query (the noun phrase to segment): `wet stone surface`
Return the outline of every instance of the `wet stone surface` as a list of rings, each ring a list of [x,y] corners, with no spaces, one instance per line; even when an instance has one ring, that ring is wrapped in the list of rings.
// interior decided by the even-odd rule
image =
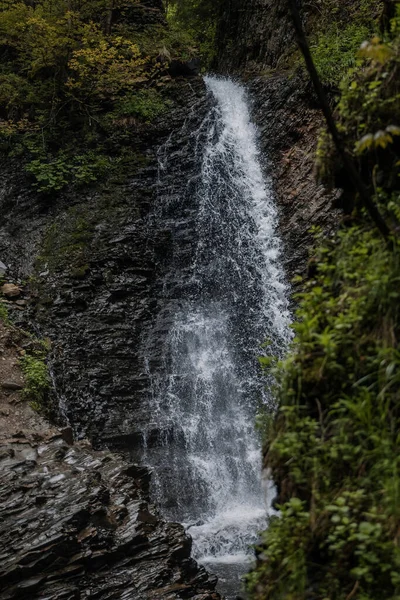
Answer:
[[[72,600],[83,598],[140,600],[144,599],[171,600],[179,598],[193,598],[197,600],[218,600],[219,596],[212,591],[216,581],[190,558],[191,542],[180,525],[164,523],[148,500],[147,493],[150,475],[147,469],[126,463],[119,457],[106,452],[94,452],[86,441],[70,447],[59,435],[36,435],[36,442],[21,435],[3,443],[0,455],[0,555],[0,600],[40,599],[45,600]]]

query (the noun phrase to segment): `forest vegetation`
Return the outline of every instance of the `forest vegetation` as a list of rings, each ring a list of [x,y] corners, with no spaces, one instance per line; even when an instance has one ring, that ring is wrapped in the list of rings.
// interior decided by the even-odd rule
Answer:
[[[215,58],[216,44],[216,35],[219,16],[221,5],[221,0],[166,0],[166,9],[168,21],[171,27],[187,33],[191,38],[195,47],[201,58],[204,70],[210,66]]]
[[[400,332],[399,298],[400,266],[399,258],[400,192],[400,7],[392,4],[391,18],[382,26],[383,2],[344,2],[326,3],[319,18],[322,28],[310,38],[314,60],[327,90],[334,90],[332,104],[341,138],[389,231],[386,240],[369,217],[345,171],[343,163],[328,133],[321,133],[316,160],[320,177],[326,185],[343,189],[341,204],[345,214],[338,232],[328,241],[322,232],[315,231],[316,248],[310,260],[307,277],[301,282],[303,290],[297,297],[298,309],[294,326],[295,338],[287,359],[273,364],[264,359],[264,366],[275,373],[279,406],[277,417],[266,416],[261,419],[265,440],[265,463],[278,487],[279,517],[272,517],[260,548],[258,567],[247,579],[252,599],[378,600],[398,598],[400,593],[400,465],[399,461],[400,427],[400,357],[398,343]]]
[[[16,0],[2,0],[0,8],[0,150],[4,155],[22,161],[38,192],[53,194],[70,184],[87,185],[103,177],[122,163],[125,168],[132,155],[131,149],[137,130],[154,120],[168,108],[169,102],[162,83],[168,72],[168,64],[173,58],[186,59],[193,51],[193,38],[175,25],[168,27],[161,21],[142,27],[139,0],[121,0],[111,3],[105,0],[68,0],[41,0],[34,3]]]

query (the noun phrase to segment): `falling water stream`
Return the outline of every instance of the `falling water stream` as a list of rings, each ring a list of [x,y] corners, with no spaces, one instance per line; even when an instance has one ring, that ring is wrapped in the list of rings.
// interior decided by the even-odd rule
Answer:
[[[223,590],[230,599],[240,590],[239,576],[245,571],[257,534],[266,524],[269,488],[262,482],[260,440],[255,428],[255,417],[260,404],[273,407],[257,361],[263,341],[270,339],[270,353],[283,352],[289,338],[287,290],[280,260],[280,242],[277,232],[277,214],[269,180],[263,172],[259,158],[256,129],[251,122],[245,88],[229,79],[207,77],[205,81],[210,97],[210,109],[196,132],[192,132],[194,161],[197,165],[197,177],[187,182],[184,195],[178,202],[172,191],[170,201],[163,178],[168,169],[168,146],[160,154],[160,184],[168,203],[180,206],[183,218],[188,205],[195,211],[195,230],[192,235],[190,258],[186,258],[181,277],[186,278],[184,292],[174,301],[172,318],[163,350],[163,372],[151,373],[153,384],[152,416],[160,432],[159,444],[149,444],[148,460],[155,468],[154,492],[166,517],[185,524],[193,539],[193,556],[220,576]],[[175,205],[174,219],[179,221]]]

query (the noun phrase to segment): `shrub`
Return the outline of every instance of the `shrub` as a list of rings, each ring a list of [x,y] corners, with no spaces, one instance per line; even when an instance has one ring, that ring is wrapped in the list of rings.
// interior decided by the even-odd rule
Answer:
[[[96,181],[102,177],[110,167],[110,159],[105,156],[92,151],[77,156],[64,150],[51,160],[47,156],[42,156],[31,161],[25,167],[27,172],[33,175],[35,181],[34,185],[39,192],[48,193],[56,192],[61,190],[70,183],[74,183],[79,185],[88,184]]]
[[[118,104],[115,111],[116,116],[127,117],[131,116],[142,120],[147,123],[152,121],[167,110],[171,103],[165,100],[158,91],[150,88],[150,89],[141,90],[136,93],[126,95]]]
[[[357,52],[363,42],[369,37],[370,33],[368,27],[360,25],[356,23],[352,23],[344,27],[339,23],[333,23],[325,32],[318,36],[317,41],[311,47],[314,61],[322,81],[327,85],[333,86],[337,86],[350,68],[354,67],[357,63]]]
[[[51,382],[47,366],[42,358],[28,355],[24,355],[20,360],[21,367],[24,375],[25,385],[23,393],[25,398],[30,401],[31,406],[36,410],[41,411],[47,408],[46,403]]]

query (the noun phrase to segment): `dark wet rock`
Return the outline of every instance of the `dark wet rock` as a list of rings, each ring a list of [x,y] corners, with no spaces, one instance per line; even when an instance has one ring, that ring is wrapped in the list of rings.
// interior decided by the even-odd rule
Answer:
[[[289,277],[306,274],[310,249],[314,243],[313,235],[310,231],[311,226],[320,226],[327,236],[338,227],[342,213],[333,206],[338,192],[329,192],[316,180],[315,169],[315,157],[319,132],[324,124],[322,114],[315,104],[310,83],[300,76],[289,77],[284,73],[273,77],[259,76],[249,82],[249,90],[253,100],[253,116],[259,127],[261,144],[266,170],[272,179],[280,212],[280,233],[284,243],[284,254],[285,264]]]
[[[218,43],[218,53],[217,62],[218,70],[226,73],[239,72],[244,72],[248,74],[278,67],[285,53],[291,49],[294,38],[286,0],[236,0],[232,0],[223,3],[217,35]]]
[[[72,427],[65,427],[60,431],[62,438],[68,445],[72,445],[74,441],[74,438],[73,431]]]
[[[188,138],[188,130],[182,130],[189,112],[193,113],[193,128],[202,121],[208,105],[203,80],[193,77],[190,82],[182,78],[170,84],[169,94],[174,107],[149,129],[136,136],[138,148],[132,148],[132,152],[146,149],[146,158],[135,173],[99,190],[83,193],[79,197],[66,195],[46,207],[25,183],[16,165],[11,164],[0,173],[0,211],[3,217],[0,232],[0,250],[13,265],[18,277],[25,278],[36,269],[35,288],[32,295],[36,302],[30,313],[41,334],[52,341],[51,363],[57,395],[63,399],[64,408],[77,439],[88,435],[98,448],[106,446],[129,452],[140,460],[143,447],[144,433],[151,425],[148,404],[150,394],[149,365],[161,364],[162,337],[169,329],[170,313],[159,319],[159,327],[150,344],[145,340],[165,305],[165,291],[160,283],[172,257],[172,221],[157,219],[155,215],[162,207],[163,197],[158,197],[158,154],[173,131],[177,132],[167,152],[174,157],[168,166],[171,183],[176,178],[175,190],[185,185],[193,167],[186,155],[188,146],[194,142]],[[85,226],[85,246],[78,257],[71,257],[69,250],[74,241],[76,222],[81,229]],[[193,243],[194,214],[188,212],[188,219],[181,232],[187,246]]]
[[[143,600],[152,598],[156,600],[194,597],[204,600],[218,600],[219,596],[214,591],[215,581],[190,558],[191,542],[180,525],[163,522],[143,491],[150,473],[142,467],[126,464],[121,458],[106,452],[95,452],[83,444],[68,446],[60,436],[55,436],[49,440],[36,444],[26,441],[16,440],[3,446],[0,458],[0,513],[2,517],[0,524],[0,600],[81,598]]]
[[[118,7],[113,10],[113,24],[117,23],[122,19],[125,23],[129,20],[138,30],[142,30],[150,26],[154,26],[165,25],[165,13],[162,0],[138,0],[140,1],[118,8]]]
[[[190,60],[185,62],[177,60],[172,60],[169,64],[169,74],[173,77],[195,77],[199,75],[200,69],[201,64],[199,58],[193,58]]]
[[[201,122],[209,104],[201,78],[181,79],[169,84],[173,108],[152,127],[136,135],[132,152],[141,153],[141,163],[135,172],[101,188],[76,195],[67,193],[47,205],[27,184],[18,164],[12,161],[0,172],[0,251],[11,264],[15,277],[24,279],[35,271],[35,284],[31,291],[32,300],[18,322],[33,327],[52,342],[50,361],[57,395],[71,425],[50,441],[33,445],[21,430],[9,444],[14,454],[1,452],[1,529],[0,600],[93,598],[126,600],[191,598],[216,600],[220,597],[213,591],[216,581],[190,558],[191,542],[180,525],[164,523],[149,502],[150,472],[142,465],[130,465],[121,458],[104,452],[97,454],[82,443],[70,446],[73,437],[90,436],[97,448],[111,447],[142,461],[144,435],[155,428],[147,405],[151,392],[148,364],[162,365],[161,346],[172,316],[164,310],[170,305],[161,282],[172,255],[172,220],[155,218],[164,200],[157,187],[160,152],[173,131],[175,135],[168,148],[170,176],[184,186],[194,167],[186,158],[188,144],[193,144],[184,125],[191,110],[194,127]],[[71,253],[77,224],[85,229],[85,244],[78,256]],[[190,211],[181,233],[186,245],[190,245],[194,222]],[[154,445],[158,445],[158,431],[153,431]],[[147,343],[149,330],[153,331],[151,344]]]

